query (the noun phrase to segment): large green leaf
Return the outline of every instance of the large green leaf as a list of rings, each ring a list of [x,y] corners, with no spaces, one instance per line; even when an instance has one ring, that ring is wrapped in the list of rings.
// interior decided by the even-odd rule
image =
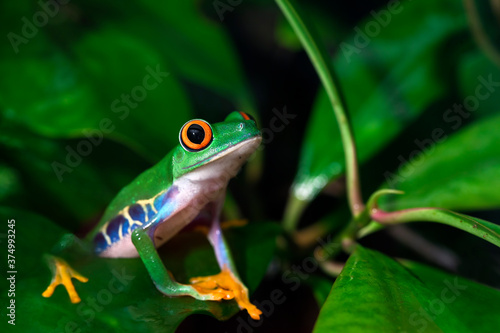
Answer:
[[[405,260],[401,262],[410,272],[423,282],[427,288],[433,292],[436,297],[446,303],[450,301],[449,308],[452,313],[459,318],[463,325],[471,332],[494,332],[500,328],[500,301],[500,291],[486,286],[460,277],[456,277],[438,270],[419,263]],[[423,324],[422,319],[419,323]]]
[[[140,259],[110,259],[79,257],[69,263],[90,280],[86,283],[75,282],[75,286],[82,300],[80,304],[71,304],[65,291],[59,286],[51,298],[45,299],[40,295],[50,281],[50,274],[42,258],[42,253],[48,253],[65,231],[46,219],[36,215],[7,208],[0,208],[0,218],[4,221],[15,218],[16,238],[16,257],[19,273],[16,278],[16,301],[17,327],[24,331],[40,331],[65,330],[66,324],[87,332],[123,330],[127,332],[157,332],[159,329],[173,331],[184,318],[195,313],[209,314],[221,320],[225,320],[240,310],[234,301],[212,302],[197,301],[189,297],[165,297],[156,289]],[[275,238],[280,229],[275,223],[260,223],[227,232],[243,280],[254,290],[262,278],[274,250]],[[218,272],[217,265],[213,256],[207,260],[207,253],[212,250],[207,241],[201,242],[198,234],[184,234],[181,239],[175,239],[162,250],[163,255],[170,249],[174,253],[162,257],[166,265],[181,282],[192,274],[208,275]],[[1,292],[2,303],[7,304],[7,292]],[[19,320],[29,316],[30,320]],[[242,261],[237,259],[248,258]]]
[[[128,2],[126,7],[117,2],[105,2],[94,0],[88,1],[76,0],[72,3],[97,26],[110,26],[142,41],[159,52],[164,60],[169,64],[168,70],[178,77],[201,86],[210,91],[218,93],[234,103],[249,103],[248,92],[244,78],[229,37],[218,21],[212,21],[204,15],[200,2],[196,0],[190,0],[179,2],[165,1],[137,0]]]
[[[203,16],[195,1],[157,3],[139,0],[125,5],[95,1],[74,1],[60,8],[57,16],[49,21],[48,26],[39,29],[34,37],[14,47],[7,42],[1,44],[0,70],[4,74],[0,87],[0,107],[9,111],[11,116],[25,123],[38,133],[58,137],[71,137],[84,136],[84,130],[100,130],[107,136],[124,143],[153,161],[158,160],[176,143],[180,126],[192,117],[189,103],[183,88],[178,82],[178,78],[193,82],[221,95],[243,107],[252,107],[242,74],[227,36],[221,28]],[[22,36],[22,22],[11,17],[30,17],[41,7],[28,1],[20,1],[17,5],[3,4],[4,30]],[[104,132],[101,127],[112,127]],[[205,106],[206,101],[196,103]],[[220,110],[221,115],[229,110]],[[71,11],[78,14],[73,18]]]
[[[235,103],[247,102],[248,94],[242,72],[227,34],[216,22],[212,22],[203,16],[199,1],[191,0],[178,2],[172,1],[160,2],[152,0],[140,0],[139,2],[147,9],[152,17],[158,17],[161,24],[153,28],[159,29],[153,37],[152,42],[160,44],[164,54],[172,65],[183,77],[224,95]]]
[[[461,4],[455,1],[420,1],[402,3],[398,13],[390,15],[390,23],[383,27],[371,16],[356,27],[363,31],[370,25],[380,27],[378,34],[361,35],[358,30],[342,43],[334,61],[336,71],[352,120],[360,161],[365,161],[389,142],[414,120],[432,103],[443,96],[448,90],[448,85],[441,74],[442,69],[440,61],[441,57],[449,58],[451,50],[441,48],[441,45],[467,27]],[[310,201],[331,180],[344,172],[344,156],[339,133],[326,94],[322,91],[318,97],[307,130],[301,153],[299,168],[295,178],[292,195],[299,200]],[[412,18],[419,16],[417,22]]]
[[[387,173],[388,185],[406,193],[403,195],[382,197],[379,204],[385,209],[391,211],[398,209],[429,206],[459,210],[474,210],[500,207],[500,156],[500,133],[498,129],[500,125],[500,116],[496,115],[477,122],[452,135],[442,134],[441,143],[435,144],[432,138],[426,138],[424,144],[428,149],[418,150],[420,154],[401,167],[396,174]]]
[[[168,65],[162,58],[162,54],[136,37],[125,34],[118,29],[100,29],[97,33],[90,33],[73,47],[78,56],[78,68],[83,69],[90,82],[90,86],[97,88],[100,105],[104,106],[103,115],[109,117],[116,126],[116,133],[110,133],[114,137],[122,137],[140,146],[139,151],[155,157],[155,161],[161,159],[178,141],[178,134],[180,126],[192,117],[190,106],[186,94],[170,70]],[[131,104],[123,100],[123,95],[131,95]],[[115,61],[120,58],[120,62]]]
[[[10,117],[22,121],[40,134],[56,137],[86,136],[96,132],[123,142],[153,160],[159,160],[176,143],[179,128],[191,115],[190,107],[183,89],[169,70],[160,53],[139,39],[112,28],[102,28],[95,31],[91,31],[72,41],[70,52],[53,43],[43,31],[39,31],[39,47],[30,48],[16,56],[4,58],[0,63],[0,69],[6,77],[0,84],[0,107],[9,111]]]
[[[115,143],[104,140],[99,147],[95,148],[90,156],[82,156],[78,159],[68,151],[68,147],[78,147],[79,140],[61,141],[52,140],[32,132],[23,125],[7,119],[0,113],[0,149],[5,165],[13,170],[3,186],[13,185],[16,195],[1,201],[4,205],[8,203],[18,208],[43,214],[63,225],[70,230],[76,230],[91,219],[96,219],[117,192],[143,170],[149,166],[134,154]],[[109,159],[110,152],[117,153],[116,157]],[[127,164],[127,168],[122,167]]]
[[[337,279],[327,300],[321,311],[314,332],[380,332],[381,329],[388,332],[491,332],[493,327],[499,328],[499,317],[494,315],[499,307],[500,291],[466,280],[426,268],[410,272],[397,262],[378,252],[358,246],[347,262],[345,268]],[[475,311],[468,311],[473,307]]]

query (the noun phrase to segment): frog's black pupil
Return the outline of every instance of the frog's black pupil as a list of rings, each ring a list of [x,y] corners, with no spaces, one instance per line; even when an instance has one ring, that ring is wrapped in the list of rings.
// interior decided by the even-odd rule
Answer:
[[[203,141],[205,137],[205,133],[203,129],[200,125],[196,124],[192,124],[188,129],[187,132],[187,136],[189,140],[193,143],[197,144],[201,144]]]

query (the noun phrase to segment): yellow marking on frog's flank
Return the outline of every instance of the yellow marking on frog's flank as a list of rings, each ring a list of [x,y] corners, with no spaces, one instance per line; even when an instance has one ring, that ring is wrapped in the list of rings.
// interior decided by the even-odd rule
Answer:
[[[123,237],[123,223],[120,223],[119,228],[119,238],[122,239]]]
[[[149,199],[139,200],[136,203],[140,204],[144,209],[147,215],[148,211],[146,207],[144,206],[148,204],[151,206],[151,207],[154,213],[157,214],[158,212],[155,207],[154,204],[154,202],[158,196],[165,193],[167,191],[165,190],[164,190],[153,197]]]
[[[111,239],[108,235],[106,230],[109,223],[109,221],[108,220],[100,229],[100,231],[103,235],[108,245],[111,245],[112,243]]]
[[[143,211],[145,215],[144,221],[145,223],[148,222],[149,219],[147,207],[146,205],[148,205],[141,202],[137,202],[137,204],[139,204],[143,210]]]
[[[144,212],[145,216],[145,222],[149,222],[149,216],[148,209],[147,205],[150,205],[153,212],[156,214],[159,212],[155,209],[154,203],[155,199],[160,195],[167,191],[162,191],[153,197],[149,199],[145,199],[136,201],[142,208]],[[129,223],[129,227],[126,233],[131,234],[131,227],[134,225],[142,226],[143,224],[142,222],[138,221],[132,219],[129,213],[129,207],[131,206],[126,206],[118,212],[115,216],[122,215]],[[107,227],[110,221],[107,221],[100,229],[108,245],[112,244],[111,240],[107,233]],[[123,223],[119,226],[119,238],[123,239],[124,236]]]
[[[144,225],[140,222],[132,219],[130,216],[128,211],[129,207],[127,206],[124,210],[123,215],[129,222],[128,234],[130,234],[132,231],[132,226],[135,225],[141,226]]]
[[[158,193],[158,195],[152,198],[150,204],[152,208],[152,209],[156,215],[158,212],[158,211],[155,206],[154,203],[154,202],[159,195]]]
[[[143,222],[147,222],[148,218],[148,211],[144,204],[142,203],[138,203],[142,209],[144,214],[144,219],[145,221]]]
[[[81,300],[78,294],[75,289],[71,279],[74,278],[81,282],[86,283],[88,279],[76,271],[67,264],[63,259],[53,256],[49,256],[48,262],[53,274],[53,277],[50,284],[47,288],[42,294],[42,296],[47,298],[52,296],[56,287],[60,284],[64,286],[68,293],[72,303],[79,303]]]

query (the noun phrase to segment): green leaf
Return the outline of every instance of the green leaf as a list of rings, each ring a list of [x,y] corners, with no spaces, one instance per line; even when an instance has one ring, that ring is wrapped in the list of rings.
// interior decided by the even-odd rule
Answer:
[[[113,28],[100,30],[96,33],[90,33],[74,46],[79,60],[78,68],[84,68],[90,84],[96,92],[103,109],[99,115],[110,118],[116,127],[116,131],[108,134],[114,138],[132,142],[133,147],[137,146],[139,152],[155,157],[154,161],[161,159],[178,141],[179,128],[192,117],[189,101],[186,94],[160,53],[139,39]],[[124,96],[130,96],[131,103],[127,102]]]
[[[435,294],[437,298],[447,305],[452,313],[459,318],[463,325],[471,332],[492,332],[497,330],[500,325],[500,317],[496,314],[500,313],[500,291],[472,281],[445,273],[441,271],[416,262],[406,260],[402,260],[401,263],[415,276],[419,279],[424,282],[425,286]]]
[[[422,279],[418,278],[397,262],[378,252],[358,246],[347,262],[345,268],[337,279],[327,300],[321,311],[314,332],[379,332],[381,327],[388,332],[414,332],[418,330],[432,332],[490,332],[491,327],[498,327],[498,317],[492,320],[491,305],[498,309],[499,291],[466,280],[441,273],[433,273],[428,269]],[[467,303],[478,309],[473,311],[477,316],[473,327],[467,327],[473,317],[469,316],[467,307],[462,306]],[[487,299],[486,305],[480,302]]]
[[[160,2],[152,0],[142,0],[138,2],[148,11],[151,17],[158,20],[159,25],[149,35],[150,42],[157,44],[168,61],[179,74],[189,80],[197,83],[222,94],[237,104],[248,98],[246,84],[230,40],[220,25],[207,19],[203,15],[198,1],[192,0],[177,2]]]
[[[159,160],[176,143],[179,129],[184,122],[191,118],[190,105],[183,89],[169,70],[160,53],[139,39],[112,28],[104,28],[90,31],[72,42],[72,51],[66,51],[45,38],[44,31],[40,31],[38,38],[44,41],[38,48],[29,49],[15,57],[9,57],[0,62],[0,70],[6,75],[0,86],[0,106],[9,112],[10,117],[24,123],[38,133],[53,137],[71,137],[106,136],[122,142],[154,161]],[[30,88],[25,90],[27,81]],[[68,28],[62,25],[61,29]]]
[[[153,162],[161,158],[176,143],[180,125],[192,118],[191,104],[178,80],[194,83],[223,96],[243,109],[252,109],[252,101],[230,40],[221,26],[205,18],[197,1],[185,1],[181,3],[138,0],[126,4],[76,0],[59,7],[57,16],[49,18],[47,26],[36,28],[36,36],[14,47],[8,42],[1,44],[0,68],[3,78],[0,88],[0,106],[41,134],[56,137],[83,137],[83,130],[102,130],[101,121],[109,119],[113,129],[104,134],[130,147]],[[23,35],[23,22],[19,18],[26,17],[29,21],[34,13],[41,11],[40,4],[22,0],[14,4],[1,4],[1,14],[5,35],[10,32]],[[144,81],[151,72],[169,72],[169,77],[159,77],[163,82],[148,81],[150,86],[158,84],[156,88],[144,91]],[[206,107],[202,112],[211,112],[218,107],[209,103],[210,98],[195,103]],[[225,115],[229,110],[220,107],[220,114]]]
[[[99,146],[94,148],[91,155],[76,157],[70,154],[68,150],[76,150],[80,141],[57,141],[35,134],[23,125],[5,118],[0,113],[0,150],[7,166],[15,168],[14,178],[9,176],[9,182],[18,179],[16,187],[17,196],[10,199],[1,200],[2,204],[10,203],[18,208],[23,208],[29,211],[35,211],[51,218],[70,230],[78,230],[78,227],[97,217],[117,192],[149,165],[144,161],[115,143],[104,141]],[[111,151],[118,154],[114,159],[109,159]],[[127,168],[122,167],[127,164]]]
[[[50,281],[50,273],[42,258],[43,253],[47,253],[66,232],[50,221],[40,216],[0,206],[0,218],[4,221],[15,219],[16,239],[16,262],[22,269],[16,277],[16,302],[17,326],[24,331],[48,331],[57,330],[64,331],[67,324],[86,332],[123,329],[128,332],[157,332],[160,327],[173,331],[185,317],[195,313],[209,314],[221,320],[225,320],[240,311],[235,301],[209,302],[198,301],[189,297],[166,297],[158,291],[152,282],[140,258],[120,259],[90,258],[67,253],[75,259],[69,262],[73,268],[89,278],[87,283],[75,282],[75,287],[83,301],[78,304],[70,304],[66,291],[59,286],[51,298],[43,298],[41,294]],[[231,245],[239,241],[238,246],[231,246],[236,258],[247,258],[246,261],[236,261],[243,279],[253,290],[262,278],[274,250],[275,238],[281,229],[274,223],[259,223],[228,231],[228,238]],[[171,254],[163,257],[166,267],[173,270],[174,276],[180,280],[187,279],[191,274],[202,275],[217,273],[218,269],[211,247],[206,240],[199,242],[201,233],[186,233],[180,239],[175,238],[162,249],[162,255],[170,249]],[[2,303],[8,302],[6,293],[1,293]],[[204,255],[211,251],[211,259]],[[248,277],[258,281],[245,281]],[[31,320],[19,320],[28,316]]]
[[[368,23],[377,24],[380,28],[380,33],[373,37],[366,35],[364,40],[356,31],[340,45],[340,50],[334,60],[335,69],[347,104],[359,153],[358,158],[361,162],[365,161],[386,145],[421,114],[433,102],[443,97],[448,90],[448,84],[442,75],[442,66],[439,59],[449,59],[451,50],[443,50],[441,45],[467,27],[461,4],[455,1],[436,2],[428,0],[401,3],[400,12],[390,16],[391,22],[384,28],[371,16],[357,26],[363,32]],[[343,174],[345,165],[340,137],[325,93],[321,91],[316,101],[312,116],[309,121],[301,152],[299,168],[295,178],[292,195],[303,201],[311,201],[329,181]]]
[[[498,144],[500,137],[498,129],[500,125],[500,116],[496,115],[477,122],[450,136],[443,136],[438,145],[430,138],[421,141],[429,148],[424,150],[416,157],[400,168],[397,174],[390,176],[390,186],[406,193],[404,195],[383,197],[380,202],[381,207],[390,211],[408,208],[430,206],[458,210],[476,210],[500,207],[500,193],[498,189],[500,185],[500,148]]]
[[[175,77],[203,87],[224,97],[241,107],[247,107],[251,102],[244,76],[230,38],[220,22],[211,20],[204,15],[201,3],[196,0],[178,2],[142,0],[131,1],[125,6],[117,2],[105,2],[94,0],[75,0],[71,2],[80,10],[83,17],[87,17],[95,25],[101,27],[111,27],[146,44],[160,54],[163,61],[169,65],[168,69]],[[67,39],[70,43],[72,36],[68,35]],[[204,100],[201,106],[208,101]],[[210,3],[210,9],[214,9]]]

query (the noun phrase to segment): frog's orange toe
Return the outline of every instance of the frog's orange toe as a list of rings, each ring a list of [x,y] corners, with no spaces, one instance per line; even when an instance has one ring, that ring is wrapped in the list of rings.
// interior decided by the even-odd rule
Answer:
[[[221,272],[221,273],[211,276],[190,278],[190,282],[195,289],[201,288],[203,290],[217,290],[222,293],[226,292],[233,297],[222,299],[230,299],[234,298],[237,302],[241,310],[242,309],[246,309],[250,316],[255,320],[259,320],[262,313],[258,308],[249,301],[248,292],[247,288],[234,276],[230,270],[225,267]]]
[[[192,285],[195,290],[202,295],[204,295],[208,300],[219,301],[224,299],[225,300],[229,300],[234,298],[234,294],[231,290],[227,290],[223,288],[215,287],[217,288],[205,288],[203,284],[194,284],[196,285]]]
[[[252,319],[256,320],[260,320],[260,316],[262,313],[262,311],[260,310],[254,305],[249,302],[248,301],[248,305],[245,308]]]
[[[220,286],[217,282],[216,274],[215,276],[198,277],[189,279],[192,286],[197,292],[206,296],[211,296],[210,299],[213,300],[220,300],[224,299],[229,300],[234,298],[234,293],[230,290],[224,288]]]
[[[51,267],[53,273],[53,277],[51,283],[47,288],[42,294],[42,296],[47,298],[52,296],[55,289],[58,285],[63,285],[66,289],[69,295],[70,299],[72,303],[79,303],[81,300],[78,294],[75,289],[71,279],[74,278],[84,283],[88,281],[88,279],[77,272],[68,265],[65,261],[60,258],[51,256],[49,259],[49,263]]]

